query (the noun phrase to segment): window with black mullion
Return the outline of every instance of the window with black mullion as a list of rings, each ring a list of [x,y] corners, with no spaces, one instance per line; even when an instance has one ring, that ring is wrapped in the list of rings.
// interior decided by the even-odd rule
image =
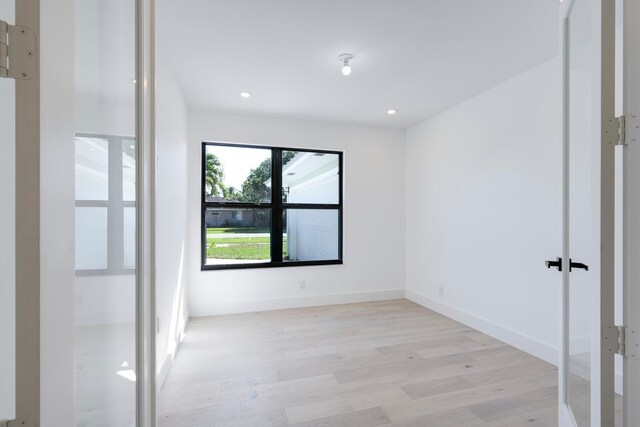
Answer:
[[[248,268],[302,265],[336,264],[342,262],[342,153],[316,150],[253,146],[235,144],[203,143],[202,160],[202,269]],[[268,216],[269,230],[264,219]]]

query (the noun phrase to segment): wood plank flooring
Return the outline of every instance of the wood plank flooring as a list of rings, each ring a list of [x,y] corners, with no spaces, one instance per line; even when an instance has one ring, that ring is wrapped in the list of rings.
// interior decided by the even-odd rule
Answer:
[[[209,426],[214,427],[340,426],[359,427],[392,426],[396,427],[483,426],[557,426],[557,371],[555,367],[479,332],[404,299],[389,301],[318,307],[191,319],[185,338],[159,397],[159,427]]]

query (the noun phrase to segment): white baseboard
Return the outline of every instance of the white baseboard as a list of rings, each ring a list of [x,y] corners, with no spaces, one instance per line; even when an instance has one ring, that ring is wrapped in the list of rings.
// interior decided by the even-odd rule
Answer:
[[[557,365],[558,359],[558,352],[557,348],[511,329],[457,308],[414,291],[406,289],[406,298],[416,303],[432,310],[497,339],[552,364]]]
[[[189,310],[191,317],[199,317],[217,315],[242,313],[317,306],[353,303],[388,300],[405,298],[405,289],[393,289],[391,290],[377,291],[309,296],[301,297],[279,298],[248,301],[233,301],[217,303],[208,303],[200,304],[194,301],[190,305]]]
[[[159,394],[162,389],[164,383],[166,379],[170,369],[173,362],[173,358],[169,355],[165,355],[162,365],[157,377],[156,386],[156,393]]]

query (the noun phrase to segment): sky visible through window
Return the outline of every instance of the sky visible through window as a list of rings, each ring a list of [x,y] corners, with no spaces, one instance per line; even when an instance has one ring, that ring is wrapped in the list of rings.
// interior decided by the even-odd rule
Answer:
[[[266,159],[270,158],[272,152],[268,149],[249,149],[237,147],[211,146],[207,146],[207,152],[215,154],[225,168],[223,182],[227,188],[232,187],[237,189],[241,189],[243,183],[249,174],[251,170],[256,168],[262,162]]]

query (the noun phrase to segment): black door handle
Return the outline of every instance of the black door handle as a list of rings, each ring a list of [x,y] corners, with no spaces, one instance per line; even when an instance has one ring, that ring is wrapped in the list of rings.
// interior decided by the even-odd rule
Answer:
[[[562,271],[562,260],[561,258],[557,258],[557,260],[553,261],[549,260],[545,261],[545,264],[548,269],[549,269],[553,267],[558,269],[558,271]]]
[[[547,268],[556,268],[559,270],[557,271],[562,271],[562,258],[558,258],[554,261],[545,261],[545,264]],[[570,266],[569,271],[571,272],[573,268],[579,269],[583,269],[587,271],[589,270],[589,268],[586,264],[574,262],[570,259]]]
[[[570,271],[575,268],[579,269],[583,269],[587,271],[589,270],[589,268],[586,264],[573,262],[570,259]]]

